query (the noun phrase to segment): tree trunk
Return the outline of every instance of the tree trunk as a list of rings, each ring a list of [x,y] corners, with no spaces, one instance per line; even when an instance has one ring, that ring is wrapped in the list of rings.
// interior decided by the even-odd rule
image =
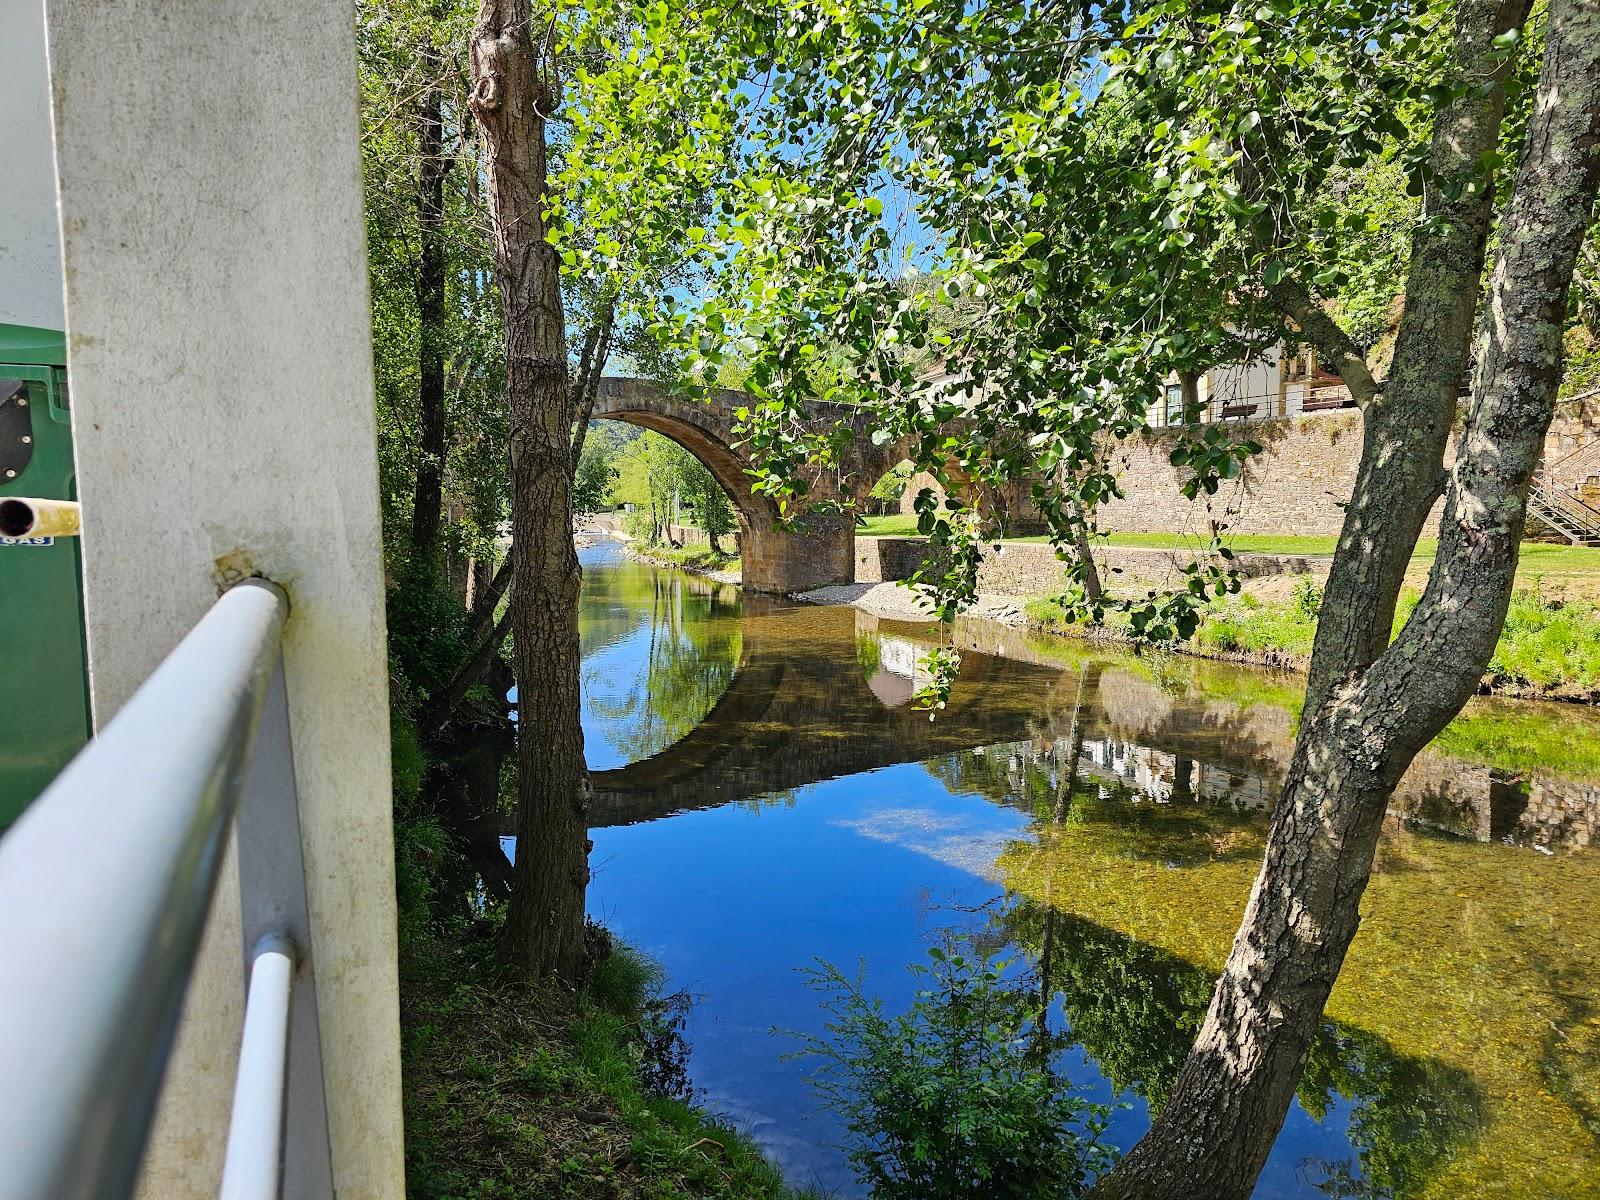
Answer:
[[[1359,911],[1390,793],[1416,754],[1458,711],[1475,689],[1497,642],[1512,589],[1530,482],[1551,419],[1562,369],[1562,331],[1573,268],[1600,186],[1600,0],[1552,0],[1544,66],[1512,199],[1500,229],[1501,246],[1483,320],[1472,404],[1448,487],[1439,551],[1422,600],[1400,636],[1362,672],[1360,642],[1319,644],[1325,699],[1306,715],[1270,830],[1264,863],[1196,1043],[1151,1131],[1093,1191],[1094,1197],[1230,1199],[1248,1196],[1282,1125],[1327,1000],[1359,922]],[[1408,441],[1385,423],[1391,436],[1371,477],[1376,488],[1388,492],[1393,472],[1405,476]],[[1437,313],[1411,328],[1453,328],[1454,315]],[[1434,432],[1426,426],[1415,433],[1426,453]],[[1352,669],[1325,661],[1337,650]]]
[[[442,231],[444,216],[444,182],[451,163],[444,153],[441,102],[442,56],[430,37],[425,40],[419,56],[428,83],[419,103],[419,162],[417,200],[420,244],[417,290],[419,321],[419,460],[414,486],[411,538],[413,559],[423,562],[435,553],[440,532],[446,436],[445,346],[446,278]]]
[[[1097,564],[1094,558],[1089,535],[1088,519],[1075,501],[1073,507],[1074,518],[1072,528],[1075,552],[1081,565],[1084,594],[1090,604],[1097,604],[1103,596],[1103,587]]]
[[[1199,387],[1200,373],[1192,370],[1179,371],[1180,401],[1182,409],[1181,422],[1187,423],[1205,420],[1200,408]]]
[[[564,315],[556,250],[546,239],[545,204],[547,177],[545,121],[555,102],[549,47],[532,44],[528,0],[482,0],[471,41],[472,105],[484,141],[494,232],[494,257],[502,298],[506,346],[513,532],[511,621],[519,701],[516,863],[503,944],[505,955],[525,976],[577,980],[584,970],[584,900],[587,881],[587,783],[580,716],[578,603],[582,579],[572,535],[571,437],[573,412],[566,360]]]
[[[580,359],[575,406],[576,417],[572,441],[571,459],[572,469],[575,474],[581,456],[605,364],[608,358],[615,323],[615,300],[609,298],[602,305],[598,319],[587,335],[583,352]]]
[[[1366,405],[1363,452],[1325,592],[1308,679],[1306,709],[1319,708],[1338,681],[1369,666],[1389,643],[1399,591],[1417,539],[1443,488],[1443,456],[1469,365],[1475,306],[1481,292],[1485,248],[1494,210],[1493,186],[1464,187],[1482,176],[1481,159],[1498,145],[1512,60],[1493,45],[1494,37],[1525,24],[1531,0],[1466,0],[1457,12],[1454,57],[1461,94],[1438,113],[1429,149],[1432,178],[1423,197],[1429,220],[1414,235],[1406,279],[1406,299],[1391,368],[1381,394]],[[1346,376],[1360,357],[1353,347],[1317,347]],[[1393,455],[1399,445],[1406,447],[1399,462]]]
[[[469,692],[485,674],[498,656],[501,647],[510,632],[515,609],[513,602],[469,658],[446,684],[431,696],[426,717],[422,723],[422,731],[425,738],[437,736],[451,719]]]

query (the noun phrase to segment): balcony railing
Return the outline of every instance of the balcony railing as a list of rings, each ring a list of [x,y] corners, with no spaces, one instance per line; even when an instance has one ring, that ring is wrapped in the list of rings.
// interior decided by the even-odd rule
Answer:
[[[332,1196],[331,1176],[296,797],[280,643],[289,603],[277,586],[248,580],[225,594],[0,842],[0,1136],[0,1196],[8,1200],[64,1200],[128,1196],[133,1191],[197,953],[235,831],[247,995],[221,1194],[227,1200],[265,1200],[280,1194]]]

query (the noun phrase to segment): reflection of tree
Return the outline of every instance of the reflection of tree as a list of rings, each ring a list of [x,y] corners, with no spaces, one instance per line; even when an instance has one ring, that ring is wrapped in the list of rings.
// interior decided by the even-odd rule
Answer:
[[[1034,877],[1044,901],[1014,894],[997,921],[1007,938],[1030,955],[1037,973],[1041,1008],[1060,996],[1072,1042],[1082,1046],[1117,1090],[1142,1096],[1156,1111],[1166,1102],[1208,1006],[1216,977],[1185,960],[1051,906],[1063,839],[1093,839],[1097,856],[1125,857],[1177,867],[1258,851],[1262,815],[1198,793],[1189,783],[1194,766],[1180,755],[1172,758],[1173,787],[1156,802],[1120,779],[1094,773],[1083,760],[1083,733],[1095,688],[1092,680],[1081,680],[1077,692],[1085,701],[1062,707],[1032,739],[948,756],[927,764],[928,771],[954,790],[975,792],[1032,813],[1035,839],[1012,848],[1013,870]],[[1337,1099],[1351,1103],[1347,1134],[1355,1155],[1349,1161],[1301,1163],[1301,1176],[1329,1196],[1402,1198],[1417,1193],[1459,1140],[1481,1124],[1478,1091],[1468,1075],[1436,1061],[1400,1056],[1377,1036],[1325,1022],[1310,1051],[1297,1099],[1313,1119],[1324,1120]]]
[[[1118,1091],[1133,1091],[1157,1110],[1166,1102],[1210,1000],[1214,976],[1150,945],[1022,897],[1014,897],[1001,919],[1013,943],[1027,950],[1044,970],[1045,944],[1049,940],[1047,990],[1062,998],[1071,1041],[1083,1047]],[[1302,1171],[1330,1196],[1403,1198],[1417,1193],[1459,1140],[1481,1124],[1480,1099],[1470,1076],[1436,1061],[1401,1056],[1376,1036],[1324,1022],[1311,1050],[1297,1096],[1302,1108],[1321,1121],[1338,1098],[1352,1103],[1348,1134],[1355,1162],[1302,1164]]]
[[[604,735],[619,753],[633,760],[649,757],[682,738],[703,719],[726,691],[739,666],[742,644],[737,593],[718,588],[696,589],[685,576],[655,570],[623,568],[607,572],[605,594],[596,596],[591,607],[590,626],[597,632],[620,626],[635,629],[648,621],[649,637],[641,658],[602,680],[594,667],[585,669],[585,687],[593,713],[609,723]],[[608,610],[624,609],[627,616],[615,616]]]

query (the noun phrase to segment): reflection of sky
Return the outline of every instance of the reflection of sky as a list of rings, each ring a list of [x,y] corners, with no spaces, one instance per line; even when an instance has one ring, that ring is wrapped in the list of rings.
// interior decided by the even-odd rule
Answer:
[[[674,988],[688,988],[697,999],[688,1024],[692,1075],[705,1103],[753,1133],[794,1182],[858,1196],[840,1142],[843,1130],[834,1116],[818,1112],[801,1061],[783,1061],[798,1043],[773,1029],[821,1035],[826,1015],[800,972],[821,958],[849,971],[862,964],[871,989],[895,1012],[909,1006],[914,985],[904,966],[922,959],[944,930],[982,921],[970,910],[999,897],[994,858],[1007,842],[1026,835],[1027,817],[972,794],[953,793],[923,767],[910,764],[811,785],[784,804],[724,806],[633,826],[596,830],[589,909],[624,938],[666,964]],[[1321,1195],[1296,1176],[1304,1157],[1346,1159],[1345,1107],[1338,1104],[1320,1127],[1296,1106],[1257,1190],[1258,1198]],[[1094,1100],[1111,1100],[1110,1087],[1076,1048],[1066,1056],[1067,1073]],[[1112,1121],[1111,1137],[1130,1146],[1149,1124],[1144,1105],[1136,1099]]]
[[[630,758],[623,746],[623,738],[633,723],[629,718],[644,705],[648,654],[652,631],[647,621],[629,632],[586,652],[582,666],[582,720],[585,733],[585,753],[590,770],[606,770],[626,765]]]

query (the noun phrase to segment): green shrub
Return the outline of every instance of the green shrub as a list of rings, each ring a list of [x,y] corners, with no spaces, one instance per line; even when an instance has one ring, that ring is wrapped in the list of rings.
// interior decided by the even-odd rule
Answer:
[[[664,982],[665,973],[660,964],[626,943],[612,941],[610,953],[596,965],[587,988],[590,998],[600,1007],[618,1015],[634,1016],[642,1012],[647,1002]]]
[[[813,985],[826,995],[833,1041],[806,1037],[803,1054],[821,1062],[811,1082],[823,1100],[843,1117],[851,1139],[850,1160],[874,1200],[1060,1200],[1077,1195],[1110,1161],[1110,1150],[1100,1142],[1108,1111],[1077,1096],[1050,1066],[1060,1041],[1040,1026],[1037,997],[1006,981],[1006,964],[991,956],[969,956],[934,948],[928,964],[910,967],[920,985],[910,1011],[897,1017],[886,1014],[881,1000],[864,994],[861,977],[849,978],[828,963],[811,973]]]
[[[1544,602],[1537,593],[1519,592],[1513,596],[1502,635],[1488,670],[1488,676],[1538,688],[1590,693],[1600,690],[1600,607],[1586,602]]]

